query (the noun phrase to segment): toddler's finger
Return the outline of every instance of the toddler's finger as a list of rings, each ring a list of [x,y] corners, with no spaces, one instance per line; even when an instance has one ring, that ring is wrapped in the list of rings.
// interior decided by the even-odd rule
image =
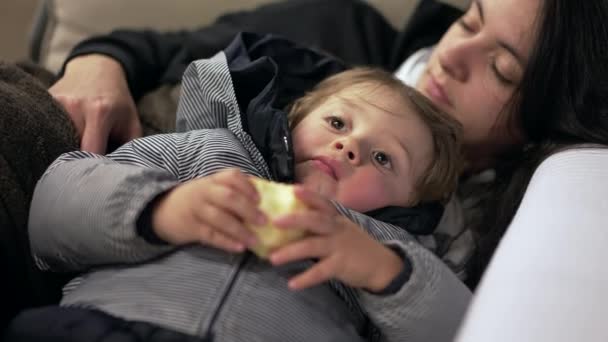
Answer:
[[[326,198],[315,192],[309,190],[302,186],[294,186],[294,192],[297,198],[307,204],[310,208],[318,210],[329,214],[333,214],[337,213],[337,212],[333,204]]]
[[[327,213],[316,211],[306,210],[284,215],[272,220],[273,224],[280,228],[289,229],[303,229],[315,234],[326,235],[335,232],[338,227],[338,223],[335,215],[328,215]]]
[[[212,235],[215,231],[223,233],[232,239],[246,245],[250,246],[256,243],[257,241],[254,233],[249,230],[241,221],[222,208],[212,205],[208,205],[195,212],[198,220],[201,224],[202,233],[201,233],[203,238],[207,235]]]
[[[260,225],[266,223],[267,219],[263,212],[257,208],[257,204],[252,199],[238,191],[230,187],[218,186],[211,190],[211,192],[207,199],[211,203],[215,206],[237,217],[243,221]]]
[[[250,176],[245,175],[244,173],[237,169],[229,169],[217,177],[220,183],[230,187],[243,194],[248,197],[256,203],[260,201],[260,197],[254,185],[249,181]]]
[[[329,239],[317,236],[315,237],[308,237],[291,243],[276,250],[271,254],[269,259],[272,264],[276,266],[286,264],[292,262],[315,258],[320,259],[330,255],[332,251]]]
[[[336,263],[331,259],[326,259],[320,261],[304,272],[292,278],[288,281],[288,287],[292,290],[302,290],[325,282],[335,277]]]
[[[245,245],[242,243],[237,241],[225,234],[210,227],[205,228],[207,229],[201,229],[202,236],[201,237],[201,242],[202,244],[211,246],[228,252],[239,253],[243,252],[245,249]]]

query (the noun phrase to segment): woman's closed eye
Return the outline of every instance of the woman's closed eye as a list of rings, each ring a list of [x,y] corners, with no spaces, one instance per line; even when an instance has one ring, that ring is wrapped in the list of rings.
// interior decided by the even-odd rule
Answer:
[[[498,69],[495,63],[492,63],[491,67],[494,74],[498,81],[502,84],[506,86],[509,86],[514,84],[514,82],[509,79],[502,74],[501,73]]]
[[[393,168],[391,157],[387,154],[381,151],[374,151],[373,153],[372,151],[372,156],[373,162],[383,168],[390,170],[394,169]]]
[[[505,75],[505,73],[501,71],[497,64],[497,59],[494,55],[490,59],[489,65],[495,77],[499,82],[501,84],[505,86],[512,86],[516,82],[509,77]],[[478,29],[475,24],[469,23],[464,18],[458,19],[458,24],[468,33],[472,34],[476,33]]]
[[[515,85],[516,81],[511,77],[506,75],[508,75],[508,73],[507,72],[501,71],[501,67],[499,67],[498,59],[496,56],[492,56],[489,61],[491,70],[494,76],[499,82],[501,84],[505,86],[511,86]]]
[[[472,24],[468,23],[463,19],[465,18],[462,18],[458,20],[458,24],[460,25],[463,30],[469,33],[475,33],[476,29]]]

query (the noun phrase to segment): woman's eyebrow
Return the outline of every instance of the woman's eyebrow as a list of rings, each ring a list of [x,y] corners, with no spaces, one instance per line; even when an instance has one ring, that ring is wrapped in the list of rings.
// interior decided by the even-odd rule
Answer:
[[[506,42],[499,39],[498,42],[499,46],[500,46],[506,50],[515,57],[515,58],[523,68],[526,64],[522,54],[517,51],[513,46]],[[473,0],[474,5],[476,5],[478,9],[480,16],[481,23],[484,24],[484,10],[482,0]]]

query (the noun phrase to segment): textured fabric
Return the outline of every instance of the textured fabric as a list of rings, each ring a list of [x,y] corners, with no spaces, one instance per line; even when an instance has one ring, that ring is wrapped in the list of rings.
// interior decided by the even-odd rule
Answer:
[[[171,135],[160,135],[136,140],[105,157],[79,152],[63,155],[42,179],[35,193],[30,226],[33,247],[41,265],[57,271],[66,270],[91,271],[67,285],[62,305],[94,307],[124,319],[144,321],[192,335],[203,336],[211,330],[220,341],[257,341],[291,340],[296,341],[362,340],[368,338],[371,323],[381,331],[383,341],[450,341],[470,298],[470,292],[441,261],[414,240],[406,231],[338,206],[339,211],[361,225],[375,238],[400,248],[412,263],[412,273],[409,281],[395,295],[377,296],[349,288],[335,282],[293,293],[285,286],[286,278],[308,266],[308,261],[275,268],[249,254],[235,255],[199,246],[174,247],[151,245],[136,234],[135,223],[146,204],[159,193],[183,181],[210,174],[227,167],[237,167],[249,174],[270,179],[268,167],[249,135],[243,129],[238,104],[223,53],[211,60],[195,62],[185,73],[178,113],[178,129],[199,129]],[[61,203],[62,210],[53,210],[53,203]],[[121,267],[103,267],[111,263]]]
[[[80,341],[101,342],[208,342],[210,339],[202,339],[161,328],[157,326],[143,322],[128,322],[111,316],[99,311],[77,308],[44,307],[21,313],[9,326],[2,341],[7,342],[76,342]]]
[[[23,307],[50,303],[59,299],[61,280],[40,272],[35,266],[31,256],[27,234],[27,218],[32,194],[37,180],[44,172],[50,163],[62,153],[77,149],[78,140],[74,129],[66,113],[52,100],[43,84],[16,65],[0,63],[0,266],[2,270],[3,288],[0,297],[0,331],[14,314]],[[34,68],[28,67],[32,74],[45,76]]]

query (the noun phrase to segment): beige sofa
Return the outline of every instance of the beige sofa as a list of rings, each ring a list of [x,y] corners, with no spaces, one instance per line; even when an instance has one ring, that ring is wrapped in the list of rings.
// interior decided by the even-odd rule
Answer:
[[[233,10],[248,9],[277,0],[177,0],[173,1],[159,0],[77,0],[40,0],[39,6],[30,42],[30,54],[33,59],[50,70],[57,71],[71,48],[79,41],[89,36],[110,31],[116,28],[152,28],[162,30],[172,30],[194,28],[210,23],[221,14]],[[420,0],[367,0],[375,6],[396,29],[403,27],[413,8]],[[444,0],[443,1],[464,7],[469,0]]]

